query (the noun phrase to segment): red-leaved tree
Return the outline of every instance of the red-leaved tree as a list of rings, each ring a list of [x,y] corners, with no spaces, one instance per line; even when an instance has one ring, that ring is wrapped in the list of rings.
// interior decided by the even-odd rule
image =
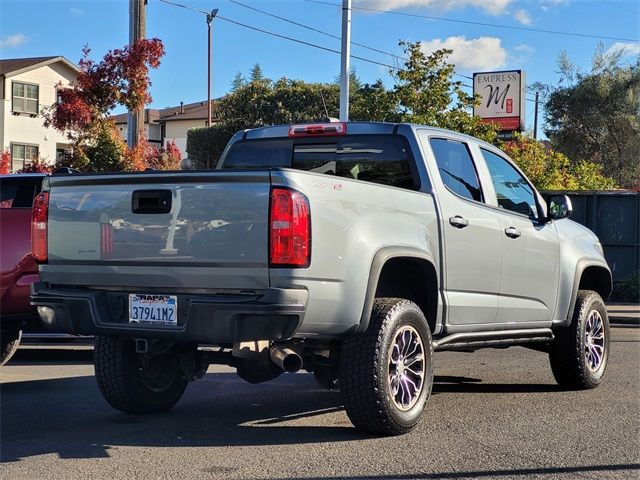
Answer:
[[[11,166],[11,157],[10,152],[6,149],[1,153],[0,160],[0,174],[7,174],[10,172]]]
[[[129,161],[131,157],[140,158],[138,152],[132,152],[118,139],[113,122],[109,120],[109,113],[118,106],[123,106],[129,109],[138,109],[151,102],[149,69],[158,67],[165,50],[160,39],[155,38],[138,40],[132,45],[109,51],[99,63],[89,58],[90,50],[87,46],[83,50],[83,56],[79,63],[80,71],[76,82],[71,88],[59,88],[60,102],[53,105],[45,114],[45,126],[51,126],[62,132],[66,132],[73,145],[73,157],[64,165],[92,171],[143,169],[147,166],[142,163]],[[140,145],[135,151],[146,150],[146,145]],[[146,144],[146,140],[142,139],[140,143]]]

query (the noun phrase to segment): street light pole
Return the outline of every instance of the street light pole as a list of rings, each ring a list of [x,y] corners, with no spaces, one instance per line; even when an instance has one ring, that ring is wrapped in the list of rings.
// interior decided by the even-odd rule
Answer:
[[[211,31],[211,23],[218,13],[218,9],[214,9],[209,13],[207,15],[208,37],[208,84],[207,88],[208,96],[207,100],[208,102],[208,107],[207,126],[211,126],[212,118],[211,95],[211,66],[212,62],[211,60],[212,56],[211,47],[212,36]]]
[[[351,20],[351,0],[343,0],[342,13],[341,61],[340,94],[340,114],[339,112],[340,121],[345,122],[349,120],[349,76],[350,52]]]

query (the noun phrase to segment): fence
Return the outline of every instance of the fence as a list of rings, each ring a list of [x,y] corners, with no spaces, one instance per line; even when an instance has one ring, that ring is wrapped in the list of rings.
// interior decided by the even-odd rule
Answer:
[[[596,233],[602,243],[606,259],[612,271],[614,281],[627,279],[633,274],[640,271],[640,192],[628,191],[587,191],[583,192],[545,192],[545,196],[554,193],[566,194],[570,197],[573,205],[573,214],[571,219],[585,226]]]

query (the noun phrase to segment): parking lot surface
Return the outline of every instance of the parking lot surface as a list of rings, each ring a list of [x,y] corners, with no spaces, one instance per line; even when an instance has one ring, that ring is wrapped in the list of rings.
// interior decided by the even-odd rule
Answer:
[[[211,366],[203,379],[191,384],[181,402],[169,413],[151,416],[125,415],[110,408],[100,396],[93,374],[90,348],[70,344],[58,349],[40,345],[22,348],[11,363],[0,370],[1,426],[1,453],[0,478],[123,478],[325,479],[352,478],[380,479],[457,478],[594,478],[640,479],[640,328],[613,327],[610,362],[605,382],[599,389],[578,392],[564,391],[555,385],[545,354],[518,347],[505,350],[483,350],[472,354],[443,352],[435,354],[435,388],[421,423],[414,432],[404,437],[378,438],[356,432],[341,407],[339,393],[320,389],[310,374],[285,374],[273,382],[252,386],[237,378],[230,368]]]

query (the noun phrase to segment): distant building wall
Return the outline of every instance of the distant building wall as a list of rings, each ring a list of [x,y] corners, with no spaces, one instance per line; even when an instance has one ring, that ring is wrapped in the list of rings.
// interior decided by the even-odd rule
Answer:
[[[76,79],[78,73],[62,63],[53,63],[23,73],[5,78],[3,88],[3,97],[0,101],[0,129],[2,133],[0,140],[2,149],[10,149],[12,143],[37,146],[39,158],[50,164],[55,163],[57,151],[68,147],[69,141],[64,134],[52,128],[45,128],[43,124],[44,119],[41,114],[42,108],[51,106],[56,102],[57,90],[56,86],[60,83],[64,86],[70,86]],[[12,112],[12,86],[14,82],[36,85],[38,86],[38,114],[34,115]]]
[[[183,120],[167,121],[166,124],[165,141],[174,140],[181,153],[183,159],[187,156],[186,148],[187,132],[190,128],[202,127],[206,126],[206,122],[203,118],[199,120]]]

